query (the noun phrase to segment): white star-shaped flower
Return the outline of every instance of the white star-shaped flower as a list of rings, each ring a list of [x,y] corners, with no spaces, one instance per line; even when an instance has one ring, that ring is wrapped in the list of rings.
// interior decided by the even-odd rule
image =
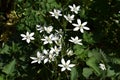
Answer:
[[[44,64],[46,64],[48,62],[54,61],[55,57],[55,53],[54,55],[53,53],[49,52],[49,50],[44,49],[43,52],[43,54],[45,54],[44,60]]]
[[[66,53],[67,53],[68,56],[72,56],[74,54],[73,51],[74,50],[67,49]]]
[[[50,53],[55,53],[56,55],[57,57],[58,55],[61,50],[61,48],[59,48],[56,46],[55,46],[51,48]]]
[[[47,43],[52,44],[54,39],[54,35],[52,34],[48,36],[44,36],[44,39],[40,39],[45,42],[42,44],[49,44]]]
[[[79,39],[77,35],[74,39],[72,36],[70,40],[69,38],[69,41],[75,44],[77,44],[82,45],[81,41],[83,40],[81,39]]]
[[[78,12],[80,8],[80,6],[76,6],[74,3],[72,7],[71,4],[69,7],[71,10],[73,12],[77,14],[78,14]]]
[[[87,24],[87,22],[83,22],[82,24],[80,19],[77,19],[77,24],[71,24],[76,27],[72,30],[74,31],[78,31],[79,29],[81,33],[84,33],[84,28],[85,30],[89,30],[91,29],[86,26]]]
[[[106,68],[104,64],[100,63],[99,66],[102,70],[106,70]]]
[[[21,37],[23,37],[22,40],[26,40],[27,43],[30,43],[31,40],[34,40],[34,36],[33,38],[34,32],[31,33],[27,32],[25,33],[27,34],[21,34]]]
[[[37,55],[37,57],[30,57],[33,61],[30,63],[36,63],[36,61],[39,65],[41,62],[44,58],[44,57],[38,50]]]
[[[52,16],[56,18],[57,19],[60,17],[58,16],[62,16],[61,11],[59,10],[54,9],[54,11],[53,12],[49,12],[51,15]]]
[[[43,54],[45,54],[44,60],[44,64],[48,62],[49,60],[48,56],[49,56],[48,50],[44,49],[43,52]]]
[[[44,29],[48,34],[52,32],[53,28],[54,27],[50,26],[48,27],[44,27]]]
[[[61,62],[63,64],[58,64],[59,67],[62,67],[61,71],[65,71],[66,69],[70,71],[72,70],[70,69],[76,65],[74,64],[70,64],[70,60],[69,59],[66,63],[65,61],[62,57]]]
[[[40,31],[41,34],[44,30],[44,29],[41,25],[36,25],[36,29],[39,31]]]
[[[72,22],[74,19],[74,15],[67,14],[69,15],[66,16],[65,14],[64,17],[68,22],[72,23]]]

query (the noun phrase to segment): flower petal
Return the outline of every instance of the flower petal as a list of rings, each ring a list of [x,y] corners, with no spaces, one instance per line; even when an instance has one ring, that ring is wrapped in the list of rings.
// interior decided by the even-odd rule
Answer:
[[[72,30],[74,31],[78,31],[79,29],[79,27],[76,27]]]
[[[69,67],[74,67],[76,65],[74,64],[70,64]]]
[[[40,57],[41,56],[39,50],[37,53],[37,57]]]
[[[82,25],[83,26],[87,25],[87,22],[83,22]]]
[[[26,37],[25,37],[23,38],[22,39],[22,40],[26,40]]]
[[[76,24],[72,24],[73,26],[78,27],[80,25]]]
[[[34,37],[30,37],[31,41],[32,40],[36,39]]]
[[[66,63],[66,65],[69,65],[70,64],[70,60],[69,59]]]
[[[26,35],[22,34],[21,33],[21,37],[26,37]]]
[[[27,39],[26,42],[29,43],[30,43],[30,39]]]
[[[71,71],[71,70],[68,66],[67,70]]]
[[[36,60],[35,60],[30,63],[36,63],[38,61]]]
[[[58,64],[59,67],[65,67],[61,64]]]
[[[38,58],[34,57],[30,57],[31,59],[36,60]]]
[[[81,25],[81,21],[82,20],[78,19],[77,20],[78,25]]]
[[[44,60],[44,64],[48,62],[48,58],[47,58],[45,59]]]
[[[89,30],[91,29],[87,27],[83,27],[83,29],[88,30]]]
[[[31,38],[34,34],[34,32],[30,33],[30,34]]]
[[[62,57],[61,62],[64,66],[65,65],[65,61]]]
[[[84,33],[84,31],[82,27],[80,30],[81,33]]]
[[[63,67],[61,70],[61,71],[65,71],[67,69]]]
[[[26,36],[29,36],[29,32],[26,32]]]

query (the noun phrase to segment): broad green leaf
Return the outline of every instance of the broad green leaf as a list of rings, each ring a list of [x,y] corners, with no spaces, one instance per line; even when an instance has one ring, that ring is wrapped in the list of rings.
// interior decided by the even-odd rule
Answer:
[[[7,74],[9,75],[12,74],[12,73],[15,69],[16,60],[14,58],[14,60],[10,62],[10,63],[5,66],[4,67],[2,71]]]
[[[71,73],[71,80],[77,80],[78,76],[78,73],[76,68],[72,68]]]
[[[84,50],[80,45],[76,45],[74,46],[75,52],[76,55],[81,55],[84,51]]]
[[[88,57],[95,57],[98,62],[103,58],[101,58],[101,54],[97,49],[93,49],[93,50],[88,52]]]
[[[0,54],[9,54],[9,46],[8,45],[4,45],[4,47],[0,49]]]
[[[88,49],[84,49],[84,46],[76,45],[74,47],[75,52],[74,50],[74,52],[77,56],[79,58],[83,60],[85,60],[86,57],[87,59],[88,51],[89,53]]]
[[[94,43],[93,36],[92,38],[93,34],[91,33],[84,32],[83,36],[83,40],[90,44],[93,44]]]
[[[85,78],[89,78],[89,77],[93,72],[94,71],[90,68],[84,68],[83,71],[83,73],[82,73]]]
[[[81,9],[80,14],[80,15],[83,19],[85,16],[85,9]]]
[[[107,72],[107,77],[111,77],[115,75],[115,71],[113,70],[108,69]]]
[[[89,58],[86,62],[86,64],[90,67],[99,75],[100,75],[100,70],[98,65],[97,64],[96,58],[94,57]]]

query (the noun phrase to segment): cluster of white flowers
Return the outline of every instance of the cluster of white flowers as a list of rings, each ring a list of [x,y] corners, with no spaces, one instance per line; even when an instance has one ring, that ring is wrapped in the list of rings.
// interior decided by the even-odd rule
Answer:
[[[52,31],[54,30],[53,27],[54,26],[50,26],[46,27],[46,26],[43,27],[39,25],[36,25],[37,30],[41,33],[44,32],[47,32],[45,34],[43,33],[43,38],[41,38],[41,40],[43,43],[43,45],[49,45],[53,44],[54,45],[49,48],[50,49],[45,49],[42,51],[42,55],[39,56],[43,56],[43,59],[40,60],[43,60],[44,64],[46,64],[48,62],[54,61],[55,59],[59,54],[61,50],[62,46],[61,42],[62,43],[61,41],[62,37],[62,31],[60,30],[59,32],[58,30]],[[47,33],[47,36],[46,34]]]
[[[36,30],[37,30],[41,33],[42,33],[43,36],[42,37],[40,40],[41,40],[43,44],[44,45],[42,46],[47,45],[49,46],[50,44],[50,48],[48,49],[44,48],[42,51],[42,52],[37,51],[37,57],[30,57],[33,61],[30,63],[36,63],[40,64],[42,61],[45,65],[47,62],[51,62],[54,61],[57,56],[59,56],[59,53],[60,55],[62,49],[63,35],[63,31],[62,29],[58,30],[56,30],[52,27],[54,26],[48,26],[48,27],[46,26],[36,25]],[[65,15],[61,14],[61,10],[54,9],[52,13],[52,11],[49,12],[53,18],[54,17],[55,19],[59,19],[60,16],[63,16],[65,19],[67,21],[75,27],[74,29],[73,27],[73,31],[78,31],[79,29],[81,33],[84,33],[84,30],[91,30],[86,26],[87,24],[87,22],[83,22],[82,24],[80,19],[77,19],[77,24],[73,23],[72,23],[75,17],[75,14],[78,14],[80,9],[80,6],[76,6],[74,3],[73,6],[69,5],[70,11],[74,13],[73,14],[69,14]],[[66,63],[63,57],[61,60],[61,64],[58,64],[59,67],[62,67],[61,71],[70,70],[72,70],[70,69],[76,65],[74,64],[70,64],[70,59],[69,61],[68,59]],[[25,34],[21,34],[21,36],[24,38],[21,40],[26,40],[27,43],[30,43],[31,40],[34,40],[34,33],[32,32],[33,33],[26,32],[26,36]],[[72,38],[67,40],[75,44],[82,45],[82,39],[78,39],[80,38],[77,36],[74,38],[75,37],[70,37]],[[74,55],[74,54],[73,50],[69,49],[66,50],[66,55],[70,56]]]

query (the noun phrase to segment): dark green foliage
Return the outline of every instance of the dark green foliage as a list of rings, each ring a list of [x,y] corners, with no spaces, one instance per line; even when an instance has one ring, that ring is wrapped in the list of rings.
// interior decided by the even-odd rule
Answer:
[[[119,50],[120,44],[120,12],[119,14],[120,8],[120,0],[0,0],[0,80],[120,80],[120,48]],[[63,53],[62,51],[59,57],[57,57],[59,61],[56,61],[50,64],[49,63],[45,64],[31,64],[31,61],[30,56],[36,56],[36,52],[38,51],[42,52],[43,49],[52,46],[52,45],[47,46],[49,45],[44,46],[40,40],[43,35],[36,30],[36,25],[38,24],[47,26],[49,25],[53,25],[54,29],[58,29],[62,28],[63,29],[63,33],[67,33],[64,35],[63,42],[64,46]],[[53,9],[58,9],[62,11],[62,14],[66,14],[71,13],[69,8],[67,7],[72,4],[81,5],[79,13],[74,17],[77,18],[72,22],[76,24],[76,19],[81,18],[82,23],[83,22],[87,21],[88,22],[87,26],[91,29],[88,31],[86,31],[82,34],[78,32],[73,32],[68,30],[73,28],[74,27],[63,18],[60,17],[60,20],[57,20],[50,16],[49,11],[53,11]],[[61,58],[64,57],[67,59],[71,59],[72,62],[76,64],[74,68],[72,68],[71,72],[67,71],[63,72],[61,72],[59,66],[58,68],[58,64],[60,64],[60,58]],[[26,42],[21,40],[22,39],[20,35],[20,34],[24,33],[25,35],[26,31],[31,32],[35,32],[35,40],[30,43],[32,44],[27,44]],[[78,45],[74,45],[67,41],[72,36],[77,36],[81,38],[82,38],[82,42],[83,44],[82,46]],[[73,49],[75,55],[67,57],[65,51],[68,47],[69,48]],[[101,70],[99,66],[100,62],[101,63],[105,64],[107,70]]]

